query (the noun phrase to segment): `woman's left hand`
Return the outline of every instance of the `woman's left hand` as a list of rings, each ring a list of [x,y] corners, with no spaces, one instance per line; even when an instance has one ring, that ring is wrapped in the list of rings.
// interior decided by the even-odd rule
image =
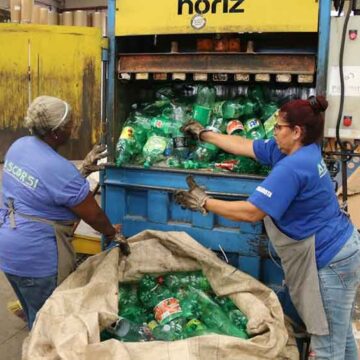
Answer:
[[[206,194],[203,188],[198,185],[190,174],[186,179],[187,183],[189,187],[189,191],[177,190],[174,195],[176,203],[182,207],[187,208],[193,211],[198,211],[205,215],[207,211],[205,207],[206,199],[212,198]]]
[[[108,156],[108,154],[107,149],[105,144],[101,144],[101,145],[96,144],[92,149],[86,156],[81,165],[79,169],[80,173],[85,177],[89,176],[92,172],[98,171],[104,169],[105,165],[106,164],[99,164],[98,166],[97,161],[104,158]]]

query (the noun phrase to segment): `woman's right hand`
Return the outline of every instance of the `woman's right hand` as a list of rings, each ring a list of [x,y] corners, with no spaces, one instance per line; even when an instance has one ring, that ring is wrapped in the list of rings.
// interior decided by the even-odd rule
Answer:
[[[202,132],[209,131],[210,130],[206,130],[203,126],[203,125],[198,122],[194,120],[190,120],[181,127],[181,131],[197,140],[201,140],[200,138]]]

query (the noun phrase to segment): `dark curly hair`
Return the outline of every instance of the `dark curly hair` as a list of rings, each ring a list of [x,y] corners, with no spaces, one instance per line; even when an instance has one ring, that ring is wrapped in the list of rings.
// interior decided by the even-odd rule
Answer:
[[[303,145],[308,145],[312,143],[319,143],[323,137],[324,119],[324,112],[328,106],[327,100],[322,96],[313,96],[306,100],[293,100],[282,105],[280,109],[280,112],[285,121],[292,127],[298,126],[303,129],[303,134],[301,141]]]

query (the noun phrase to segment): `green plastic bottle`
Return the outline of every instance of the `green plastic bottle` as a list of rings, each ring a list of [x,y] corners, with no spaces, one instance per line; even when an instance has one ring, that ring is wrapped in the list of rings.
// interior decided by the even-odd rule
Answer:
[[[200,307],[195,294],[190,293],[192,292],[187,291],[187,294],[180,300],[180,304],[182,311],[182,315],[183,317],[188,319],[195,318],[199,318],[200,316]]]
[[[168,139],[165,137],[155,135],[151,135],[148,139],[143,148],[143,156],[145,160],[144,165],[145,169],[149,167],[153,164],[157,162],[162,160],[164,157],[164,153],[167,147],[168,143]]]
[[[220,297],[221,296],[215,296],[213,299],[222,309],[227,314],[230,319],[237,327],[241,327],[245,329],[246,331],[246,328],[248,320],[246,316],[240,311],[229,297],[224,296]]]
[[[169,273],[164,276],[164,283],[169,289],[176,290],[181,287],[186,288],[190,286],[197,288],[204,291],[210,291],[211,289],[210,283],[208,282],[207,278],[203,275],[201,271],[197,271],[195,272],[183,272]]]
[[[139,288],[139,297],[143,304],[145,308],[153,310],[155,320],[161,324],[165,324],[169,322],[174,319],[182,316],[182,311],[179,300],[175,297],[176,295],[174,291],[172,291],[162,284],[163,282],[163,277],[156,277],[156,285],[152,288],[153,282],[152,278],[147,277],[146,279],[142,279],[141,284]]]
[[[244,105],[240,104],[238,101],[234,100],[226,100],[228,101],[224,101],[216,102],[214,106],[214,112],[217,116],[222,117],[222,118],[227,120],[232,119],[236,119],[243,115],[244,109]]]
[[[259,107],[258,103],[250,100],[247,98],[243,97],[238,100],[240,104],[242,107],[242,117],[243,119],[247,119],[255,116],[257,113],[259,109]]]
[[[265,132],[264,128],[262,124],[259,120],[255,118],[251,118],[246,121],[244,126],[246,133],[246,137],[249,139],[257,140],[258,139],[264,139],[265,137]]]
[[[134,126],[128,125],[123,128],[116,146],[116,152],[117,156],[116,163],[117,166],[121,166],[122,164],[127,163],[130,159],[136,155],[138,149],[138,145],[136,140],[136,136],[135,134],[138,129]]]
[[[277,106],[274,104],[268,104],[263,110],[263,114],[262,118],[266,136],[269,139],[273,137],[274,127],[277,121],[278,117],[279,110]]]
[[[200,320],[196,319],[190,319],[185,325],[183,331],[186,338],[205,335],[211,333],[207,327]]]
[[[220,149],[215,145],[210,143],[204,142],[199,142],[197,147],[193,153],[192,158],[195,162],[202,163],[208,163],[214,160]],[[223,118],[215,116],[212,116],[211,120],[209,124],[206,128],[211,131],[219,133],[225,132],[226,128],[226,124]]]
[[[152,333],[153,337],[157,340],[164,341],[174,341],[186,338],[184,333],[183,328],[186,322],[186,320],[182,318],[178,318],[171,321],[165,324],[160,324],[152,329]]]
[[[214,160],[219,151],[218,147],[212,144],[203,142],[198,145],[198,146],[192,154],[192,158],[195,162],[200,163],[209,163]]]
[[[172,137],[173,155],[181,162],[188,158],[190,150],[189,149],[189,144],[188,139],[180,129],[181,128],[175,128]]]
[[[248,334],[241,328],[236,327],[231,321],[226,314],[217,303],[213,301],[210,297],[203,292],[194,288],[191,288],[191,291],[197,294],[197,300],[200,306],[201,311],[201,315],[200,320],[210,329],[217,333],[224,334],[231,336],[239,337],[244,339],[248,339]]]
[[[154,307],[154,314],[155,320],[161,324],[165,324],[175,319],[183,316],[182,310],[180,305],[180,301],[176,298],[173,295],[169,290],[164,288],[161,294],[160,293],[154,294],[151,300],[150,300],[153,305],[156,300],[156,304]]]
[[[181,125],[176,126],[176,125],[173,120],[169,118],[162,115],[161,116],[157,116],[151,119],[150,123],[155,134],[162,136],[169,137],[171,137],[174,132],[176,131],[176,127],[180,127]]]
[[[228,315],[230,319],[237,327],[242,328],[245,330],[246,330],[247,325],[248,321],[247,317],[238,309],[234,309],[230,311],[229,311]]]
[[[204,126],[207,126],[210,120],[212,111],[215,101],[216,95],[215,88],[207,86],[198,86],[196,101],[193,108],[193,119],[199,122]]]

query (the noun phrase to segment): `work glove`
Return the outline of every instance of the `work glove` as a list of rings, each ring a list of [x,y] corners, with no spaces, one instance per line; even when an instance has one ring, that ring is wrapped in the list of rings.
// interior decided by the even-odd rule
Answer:
[[[201,134],[208,131],[212,131],[203,127],[203,125],[198,122],[194,120],[191,120],[189,121],[181,127],[181,131],[188,135],[197,140],[201,140]]]
[[[113,226],[115,230],[115,235],[108,236],[105,236],[105,240],[104,244],[106,249],[110,244],[112,242],[114,242],[120,249],[120,250],[124,256],[128,256],[130,253],[130,247],[124,235],[121,233],[122,229],[122,225],[120,224],[114,224]]]
[[[107,151],[106,146],[105,144],[96,144],[89,153],[88,153],[80,166],[79,170],[81,174],[85,177],[89,176],[92,172],[98,171],[104,169],[105,165],[106,164],[99,164],[98,166],[97,161],[104,158],[108,155]]]
[[[117,233],[119,234],[116,234],[114,239],[113,241],[119,246],[120,250],[124,256],[126,256],[130,255],[131,252],[130,247],[126,239],[123,234]]]
[[[182,190],[177,190],[174,195],[176,203],[180,205],[181,207],[189,209],[193,211],[198,211],[205,215],[208,213],[204,206],[207,199],[212,198],[206,194],[203,188],[197,185],[193,177],[190,174],[186,179],[189,189],[188,191]]]

